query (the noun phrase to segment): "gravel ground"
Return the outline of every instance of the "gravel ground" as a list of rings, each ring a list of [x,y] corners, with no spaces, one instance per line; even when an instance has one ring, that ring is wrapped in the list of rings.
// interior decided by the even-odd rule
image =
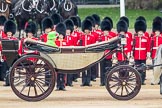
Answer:
[[[0,108],[12,108],[10,107],[17,108],[66,108],[96,108],[100,107],[105,108],[162,108],[162,103],[161,105],[162,100],[162,96],[160,94],[159,85],[150,85],[151,75],[152,71],[151,70],[147,71],[147,76],[146,85],[142,86],[140,93],[133,99],[128,101],[120,101],[115,99],[111,97],[105,88],[106,87],[100,87],[99,84],[99,77],[96,82],[92,82],[93,87],[80,87],[81,82],[81,78],[77,80],[79,81],[74,83],[74,87],[66,87],[67,91],[56,91],[54,90],[51,95],[47,98],[41,101],[37,102],[27,102],[18,98],[12,91],[10,87],[6,87],[2,86],[4,82],[0,82]]]

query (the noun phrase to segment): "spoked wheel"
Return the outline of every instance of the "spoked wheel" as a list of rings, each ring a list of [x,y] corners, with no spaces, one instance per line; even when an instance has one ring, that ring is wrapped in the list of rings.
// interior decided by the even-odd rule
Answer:
[[[12,67],[10,74],[10,81],[11,87],[14,93],[20,98],[27,101],[39,101],[44,99],[49,96],[52,91],[53,91],[55,84],[55,71],[52,65],[44,58],[40,56],[36,55],[27,55],[23,57],[22,57],[15,62]]]
[[[139,92],[141,88],[141,78],[139,72],[132,67],[127,65],[122,65],[118,66],[114,68],[107,74],[106,83],[106,88],[112,97],[119,100],[129,100],[135,97]]]

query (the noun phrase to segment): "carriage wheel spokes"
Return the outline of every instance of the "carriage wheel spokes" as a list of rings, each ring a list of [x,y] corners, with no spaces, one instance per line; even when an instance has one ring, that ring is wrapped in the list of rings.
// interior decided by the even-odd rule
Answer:
[[[37,101],[41,100],[45,98],[52,92],[55,85],[55,72],[51,64],[45,59],[44,58],[37,55],[28,55],[19,59],[13,64],[10,75],[10,79],[11,87],[15,94],[22,99],[29,101]]]
[[[112,97],[113,97],[119,100],[127,100],[131,99],[137,95],[140,90],[141,86],[141,82],[140,73],[139,75],[138,71],[131,67],[126,65],[123,65],[116,67],[109,72],[108,72],[106,80],[106,88]]]

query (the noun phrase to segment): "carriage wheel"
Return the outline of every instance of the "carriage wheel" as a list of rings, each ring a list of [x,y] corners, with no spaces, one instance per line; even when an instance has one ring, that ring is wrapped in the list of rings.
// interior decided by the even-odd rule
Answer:
[[[14,93],[20,98],[27,101],[39,101],[44,99],[49,96],[52,91],[53,91],[55,84],[55,71],[52,65],[44,58],[40,56],[36,55],[28,55],[23,57],[22,57],[15,62],[12,67],[10,74],[10,81],[11,87]]]
[[[109,72],[108,72],[106,80],[106,88],[112,97],[119,100],[129,100],[135,97],[139,92],[141,88],[141,78],[139,72],[132,67],[127,65],[121,65],[119,66],[118,66],[114,68]]]

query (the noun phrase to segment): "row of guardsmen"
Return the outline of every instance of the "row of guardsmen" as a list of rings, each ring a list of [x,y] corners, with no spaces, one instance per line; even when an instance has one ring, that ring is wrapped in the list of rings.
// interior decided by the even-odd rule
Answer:
[[[152,28],[152,32],[150,36],[148,32],[146,32],[147,26],[145,18],[142,16],[137,17],[134,25],[135,33],[134,35],[128,31],[129,25],[129,20],[126,16],[121,17],[117,23],[116,27],[118,32],[116,33],[112,31],[113,25],[113,20],[109,17],[105,17],[101,22],[99,15],[95,14],[88,16],[81,22],[81,19],[77,16],[73,16],[63,21],[62,17],[56,13],[49,17],[45,17],[42,21],[42,26],[44,33],[38,38],[34,36],[37,34],[37,27],[34,22],[30,21],[25,25],[26,38],[30,38],[48,43],[51,45],[64,46],[84,46],[98,42],[106,41],[112,38],[120,35],[124,35],[127,39],[127,43],[124,47],[123,51],[127,56],[129,58],[133,57],[136,65],[143,63],[146,63],[146,59],[151,57],[153,61],[154,57],[155,59],[155,54],[158,47],[162,42],[162,18],[157,16],[153,19]],[[6,20],[4,16],[0,16],[0,28],[1,38],[4,39],[16,40],[18,39],[14,36],[16,32],[16,23],[10,20]],[[105,85],[105,79],[106,67],[112,67],[112,57],[116,57],[119,63],[121,63],[127,59],[124,56],[120,51],[114,55],[108,56],[100,63],[100,85],[103,86]],[[58,72],[57,77],[57,90],[66,90],[64,86],[73,86],[72,82],[77,80],[79,74],[67,74],[67,75]],[[98,76],[98,65],[96,65],[83,72],[82,73],[82,82],[81,86],[92,86],[90,82],[92,81],[96,81],[96,77]],[[6,59],[4,54],[2,57],[3,61],[1,64],[1,73],[0,71],[1,78],[0,80],[4,80],[2,76],[6,76],[6,69],[9,69],[4,64]],[[24,38],[20,39],[19,51],[19,55],[28,53],[28,49],[23,46],[23,42]],[[144,83],[146,76],[146,71],[140,71],[142,82],[142,84],[146,84]],[[57,32],[57,38],[51,42],[51,40],[55,31]],[[8,80],[6,77],[5,85],[10,85]],[[2,51],[2,47],[0,45],[0,51]],[[108,50],[104,51],[108,53]]]

